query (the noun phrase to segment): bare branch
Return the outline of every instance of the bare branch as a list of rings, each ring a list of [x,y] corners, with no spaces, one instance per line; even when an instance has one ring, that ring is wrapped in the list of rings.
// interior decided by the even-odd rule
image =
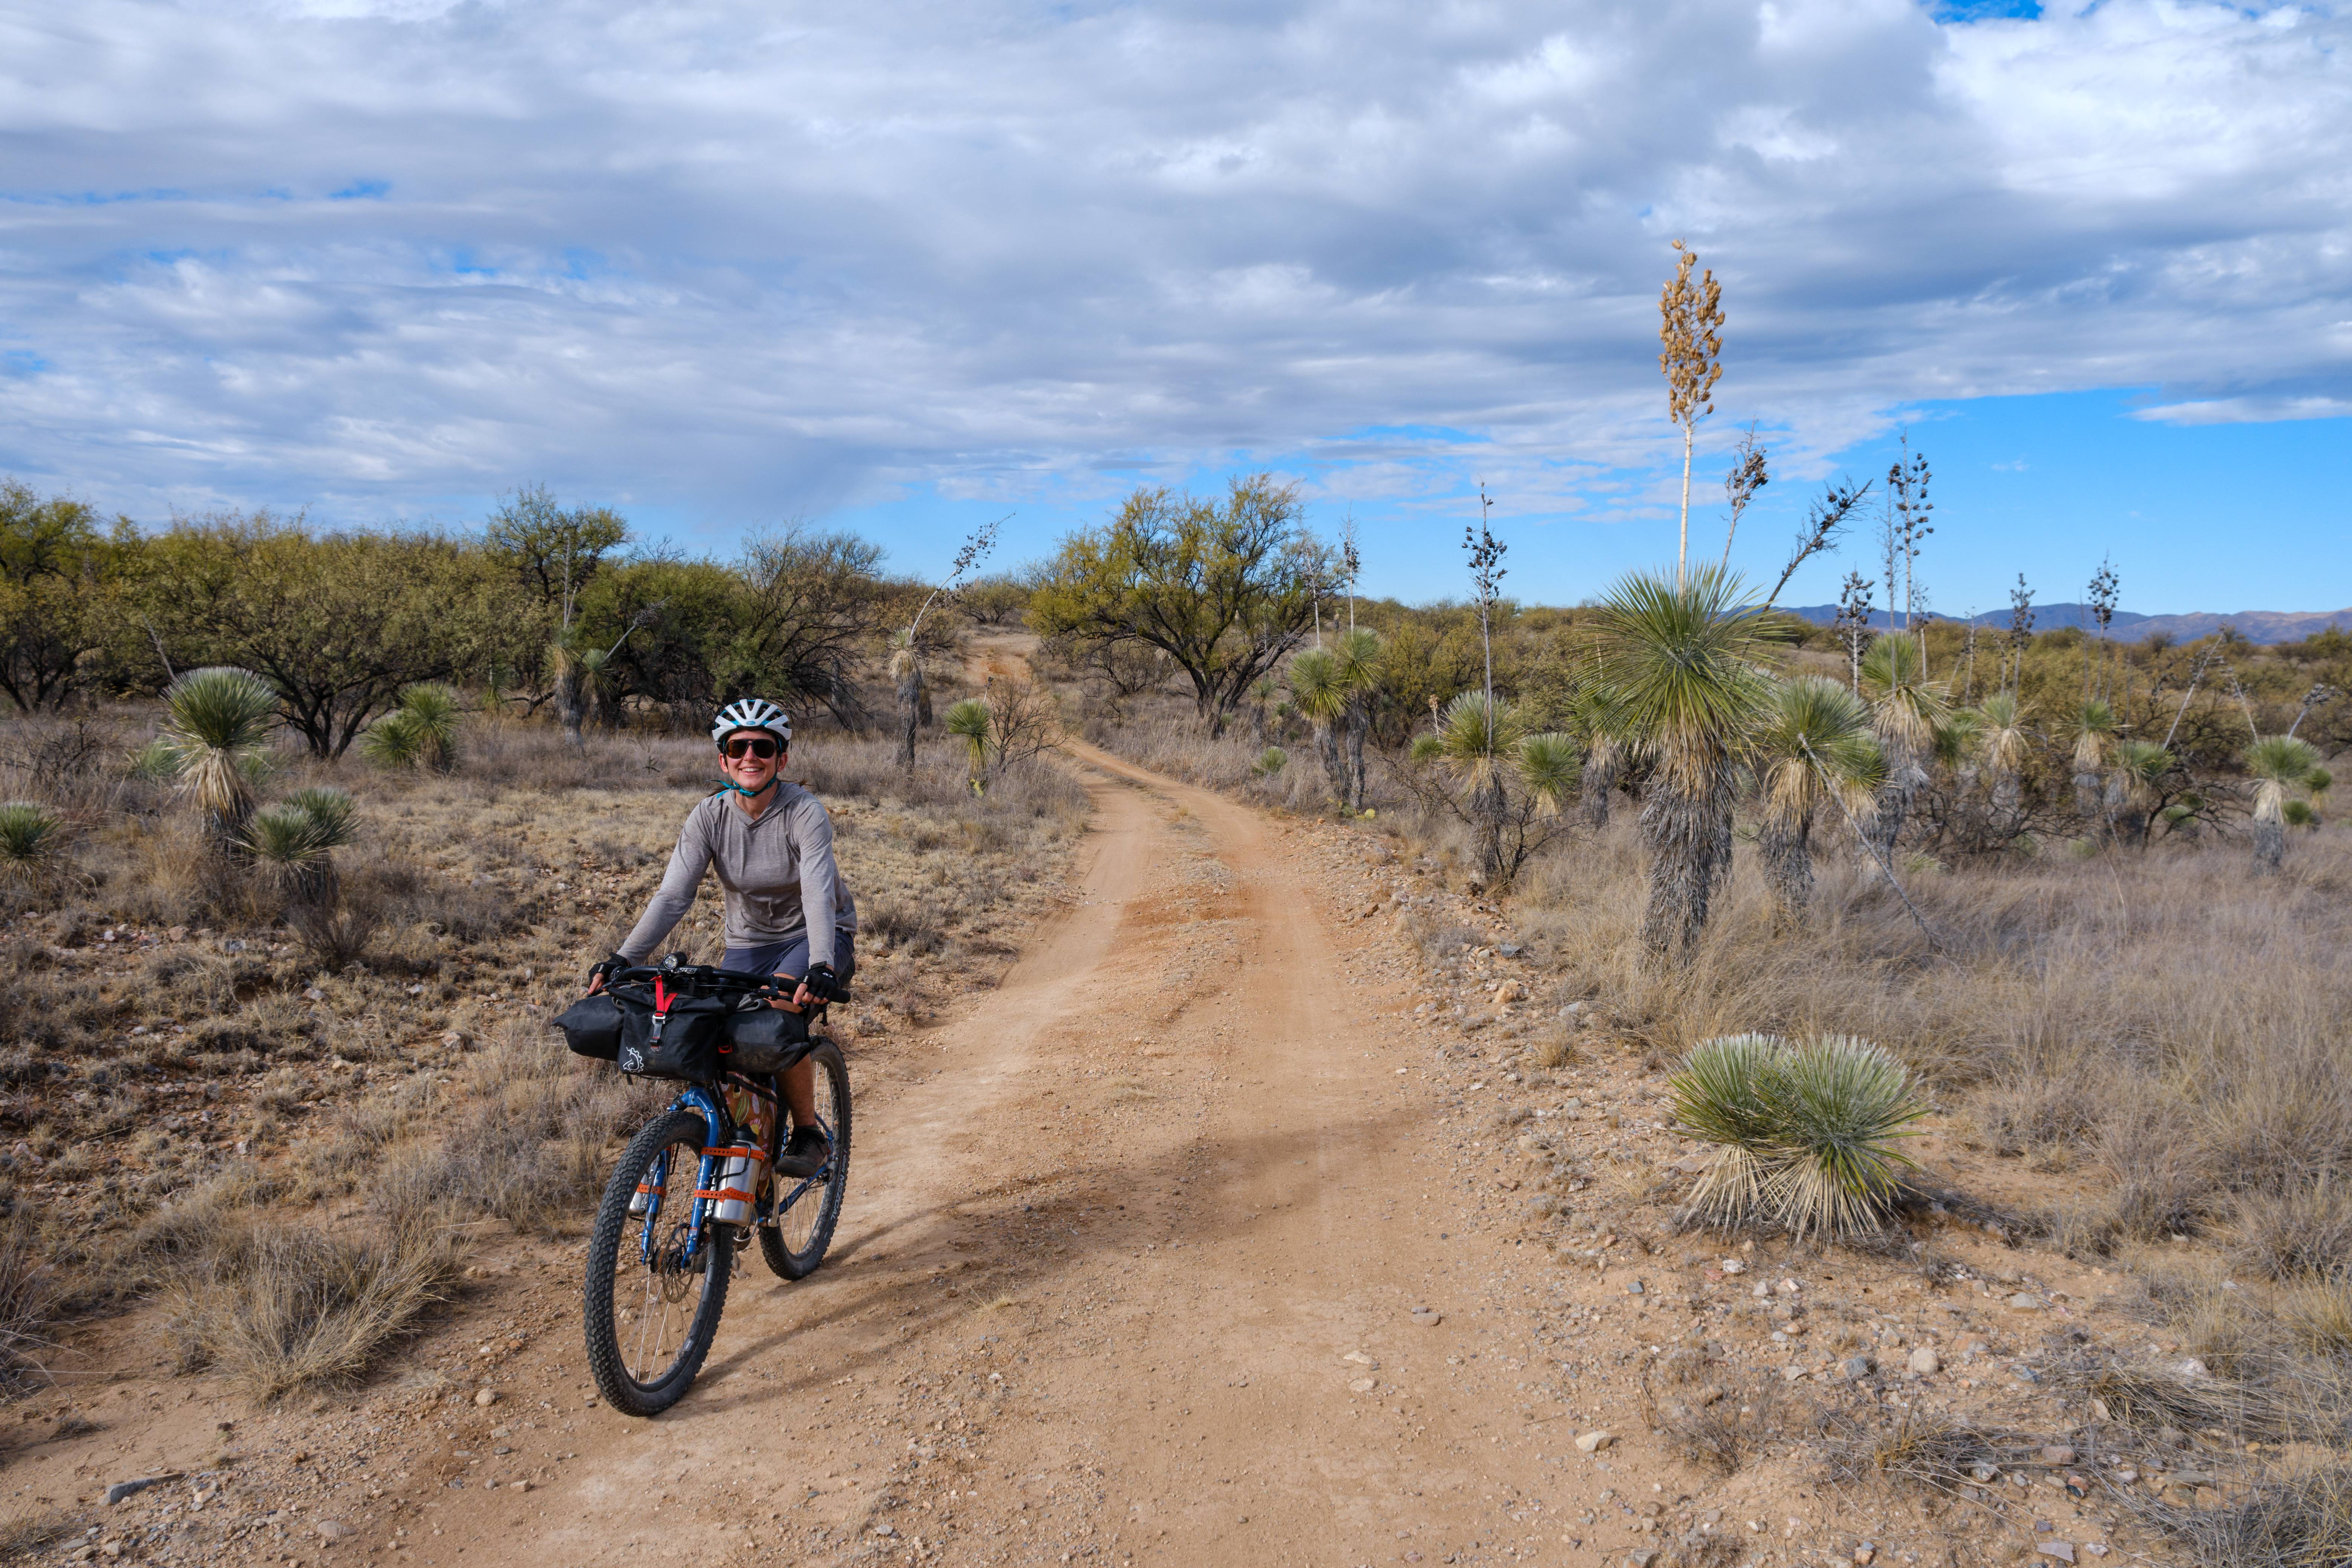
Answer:
[[[1769,608],[1801,565],[1814,555],[1832,547],[1849,522],[1852,514],[1873,487],[1868,479],[1857,488],[1843,480],[1829,484],[1809,510],[1806,521],[1796,537],[1792,555],[1765,601],[1765,608]]]

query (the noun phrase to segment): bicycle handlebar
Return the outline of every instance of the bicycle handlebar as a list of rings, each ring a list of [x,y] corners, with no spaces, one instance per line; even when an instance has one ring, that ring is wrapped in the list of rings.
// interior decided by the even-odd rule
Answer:
[[[749,996],[754,994],[790,1002],[798,984],[789,990],[776,985],[772,975],[728,970],[718,966],[684,964],[667,960],[663,964],[634,966],[614,970],[606,977],[606,986],[624,982],[645,982],[657,979],[691,988],[737,992]],[[849,1005],[853,999],[846,988],[836,985],[835,994],[827,998],[812,998],[815,1005],[822,1006],[832,1001]]]

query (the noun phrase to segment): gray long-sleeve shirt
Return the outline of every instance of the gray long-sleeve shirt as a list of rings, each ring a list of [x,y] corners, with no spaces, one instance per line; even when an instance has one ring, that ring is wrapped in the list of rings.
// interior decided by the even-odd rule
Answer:
[[[747,817],[727,793],[713,795],[690,812],[664,877],[645,914],[618,950],[632,963],[643,963],[690,909],[706,869],[715,868],[723,894],[726,946],[734,949],[765,946],[808,936],[810,963],[835,963],[835,931],[856,931],[855,902],[838,877],[829,816],[817,797],[799,786],[779,780],[773,799],[757,818]]]

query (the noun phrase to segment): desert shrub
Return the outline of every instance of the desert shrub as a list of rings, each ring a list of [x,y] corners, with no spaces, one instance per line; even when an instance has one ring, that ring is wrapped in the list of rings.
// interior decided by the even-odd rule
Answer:
[[[560,1236],[585,1223],[610,1165],[609,1145],[615,1135],[650,1111],[649,1091],[600,1065],[574,1058],[544,1026],[521,1022],[502,1034],[470,1066],[467,1077],[478,1093],[445,1121],[446,1132],[436,1144],[395,1149],[373,1186],[378,1205],[394,1214],[420,1204],[444,1201],[464,1213],[493,1215],[521,1229]]]
[[[327,910],[305,903],[289,911],[288,925],[303,952],[323,971],[339,973],[351,964],[363,961],[383,923],[374,913],[342,903]]]
[[[47,1265],[50,1250],[38,1236],[29,1217],[20,1213],[0,1225],[0,1393],[16,1393],[47,1377],[45,1358],[56,1346],[51,1335],[56,1321],[60,1294],[58,1282]]]
[[[1717,1151],[1690,1199],[1690,1212],[1723,1225],[1766,1219],[1802,1235],[1847,1233],[1880,1228],[1902,1188],[1901,1172],[1914,1164],[1894,1143],[1926,1112],[1908,1069],[1876,1046],[1850,1037],[1826,1037],[1794,1043],[1769,1036],[1746,1035],[1706,1042],[1692,1051],[1670,1079],[1676,1122]]]
[[[1746,1381],[1715,1399],[1693,1405],[1654,1410],[1654,1416],[1674,1447],[1689,1462],[1727,1478],[1759,1458],[1783,1431],[1783,1384],[1779,1377],[1768,1376]]]
[[[2352,1561],[2352,1468],[2334,1463],[2293,1475],[2270,1478],[2257,1483],[2231,1506],[2210,1510],[2171,1508],[2149,1510],[2159,1515],[2158,1521],[2187,1541],[2200,1563],[2210,1568],[2299,1568]]]
[[[2233,1255],[2242,1265],[2264,1277],[2284,1279],[2308,1275],[2334,1275],[2352,1265],[2352,1191],[2341,1180],[2326,1177],[2283,1193],[2253,1192],[2238,1194],[2232,1226]]]
[[[1983,1481],[1987,1468],[2005,1470],[2037,1461],[2041,1438],[2025,1434],[1990,1430],[1937,1413],[1906,1408],[1899,1415],[1848,1409],[1830,1412],[1823,1420],[1817,1451],[1831,1479],[1848,1483],[1874,1479],[1897,1481],[1946,1492]]]
[[[2305,1354],[2336,1357],[2352,1353],[2352,1283],[2341,1279],[2310,1279],[2297,1282],[2280,1294],[2277,1310],[2280,1320]]]
[[[918,955],[926,955],[938,952],[946,940],[935,912],[928,908],[887,898],[873,900],[870,908],[860,911],[860,938]]]
[[[182,1268],[163,1293],[168,1331],[183,1370],[210,1368],[263,1402],[308,1387],[344,1385],[355,1380],[446,1295],[461,1260],[454,1233],[427,1215],[409,1215],[367,1237],[331,1236],[310,1223],[290,1223],[256,1212],[239,1216]]]

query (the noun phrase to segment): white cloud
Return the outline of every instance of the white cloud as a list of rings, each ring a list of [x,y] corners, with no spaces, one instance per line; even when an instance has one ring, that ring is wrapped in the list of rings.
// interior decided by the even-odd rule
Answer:
[[[751,4],[89,4],[0,14],[0,464],[136,510],[258,500],[371,517],[536,479],[737,520],[871,500],[912,484],[970,497],[1090,496],[1198,459],[1265,452],[1307,464],[1330,495],[1451,496],[1469,471],[1507,478],[1516,505],[1624,516],[1658,504],[1637,473],[1663,449],[1652,312],[1671,237],[1689,236],[1725,279],[1731,321],[1720,426],[1760,416],[1798,464],[1885,426],[1909,400],[2110,385],[2164,387],[2154,419],[2315,417],[2348,412],[2352,31],[2336,11],[2125,0],[2039,19],[1940,26],[1905,0],[1456,5],[1381,0],[1065,5],[883,4],[804,12]]]

